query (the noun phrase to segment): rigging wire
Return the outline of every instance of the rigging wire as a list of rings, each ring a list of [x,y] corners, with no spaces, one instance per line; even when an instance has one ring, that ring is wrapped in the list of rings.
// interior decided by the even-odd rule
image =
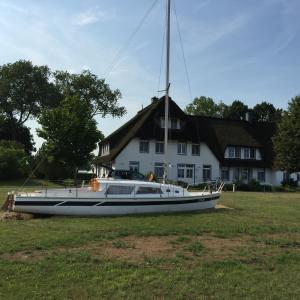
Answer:
[[[151,5],[146,12],[140,21],[131,34],[127,40],[117,53],[113,59],[111,63],[106,70],[104,74],[104,78],[105,76],[109,76],[112,71],[116,66],[119,63],[120,59],[125,51],[128,47],[135,36],[138,32],[153,9],[158,1],[159,0],[154,0]]]
[[[180,42],[180,46],[182,54],[185,70],[186,77],[188,85],[189,92],[190,96],[191,102],[193,101],[191,88],[188,71],[185,54],[183,45],[181,33],[179,23],[176,9],[175,0],[173,2],[173,8],[176,20],[177,29],[179,37]]]

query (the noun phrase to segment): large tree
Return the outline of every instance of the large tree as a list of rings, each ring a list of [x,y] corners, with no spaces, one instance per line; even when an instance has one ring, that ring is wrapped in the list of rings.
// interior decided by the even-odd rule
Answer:
[[[16,120],[16,124],[24,124],[29,118],[38,116],[43,108],[48,107],[52,107],[57,105],[60,97],[56,87],[50,81],[51,72],[47,66],[35,66],[30,61],[20,60],[14,63],[11,63],[0,66],[0,111],[7,119]]]
[[[0,114],[0,140],[8,140],[12,141],[12,140],[16,141],[24,146],[24,149],[27,154],[31,154],[32,151],[35,151],[33,138],[30,132],[30,129],[23,124],[19,124],[15,118],[11,119],[9,119]]]
[[[225,119],[226,118],[237,120],[243,120],[246,118],[246,114],[249,110],[248,106],[243,103],[243,102],[239,100],[236,100],[232,102],[232,104],[225,108],[224,115]]]
[[[252,110],[253,114],[253,118],[255,121],[262,122],[276,122],[280,121],[282,114],[282,110],[280,109],[276,109],[273,104],[269,103],[264,101],[264,102],[255,105]]]
[[[10,179],[22,178],[28,175],[30,170],[29,165],[29,159],[26,153],[25,153],[23,145],[20,144],[14,141],[10,141],[0,140],[0,178],[5,180]]]
[[[221,101],[219,104],[215,103],[213,99],[209,97],[201,96],[196,98],[195,98],[192,103],[188,104],[185,109],[185,112],[192,115],[204,116],[213,117],[223,117],[224,111],[226,109],[226,105]]]
[[[82,100],[77,96],[69,96],[61,101],[61,105],[56,108],[43,111],[43,112],[39,118],[39,122],[42,128],[37,130],[39,136],[47,141],[42,145],[46,154],[55,161],[62,161],[70,166],[76,174],[76,169],[85,165],[90,160],[92,156],[91,152],[96,148],[97,143],[103,136],[101,132],[97,129],[96,121],[92,117],[92,109],[88,103]]]
[[[275,152],[276,156],[276,167],[289,173],[298,172],[300,171],[300,96],[297,96],[291,100],[288,105],[288,110],[283,114],[281,122],[279,123],[277,133],[273,139]]]
[[[71,74],[65,71],[57,71],[54,73],[55,83],[56,86],[64,97],[77,95],[80,99],[86,102],[91,108],[91,116],[99,115],[103,117],[107,115],[111,115],[115,117],[120,117],[126,113],[125,107],[119,105],[118,101],[121,97],[121,92],[117,89],[113,91],[107,83],[106,84],[104,79],[100,79],[94,74],[87,70],[86,70],[79,74]]]

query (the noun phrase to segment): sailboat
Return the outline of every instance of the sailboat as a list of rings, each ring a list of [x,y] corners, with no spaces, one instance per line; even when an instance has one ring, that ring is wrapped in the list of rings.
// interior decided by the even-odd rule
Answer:
[[[135,214],[176,212],[197,211],[205,209],[214,208],[221,195],[222,189],[222,185],[215,191],[210,190],[205,190],[201,192],[191,192],[180,186],[167,183],[167,176],[169,165],[167,156],[169,117],[169,90],[170,86],[169,77],[170,53],[170,12],[171,0],[167,0],[167,17],[166,21],[167,25],[166,36],[166,67],[165,100],[164,137],[165,152],[163,183],[129,180],[123,180],[95,178],[88,187],[65,189],[54,189],[42,190],[29,193],[15,193],[9,194],[7,200],[12,210],[18,212],[24,212],[38,214],[65,215],[92,216],[117,215]]]

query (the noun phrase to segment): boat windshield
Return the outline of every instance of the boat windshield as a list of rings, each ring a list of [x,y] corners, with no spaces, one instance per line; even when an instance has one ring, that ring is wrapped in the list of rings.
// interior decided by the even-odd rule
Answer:
[[[131,194],[134,188],[134,186],[124,185],[125,186],[119,185],[110,185],[107,190],[107,194],[109,195],[118,194]]]

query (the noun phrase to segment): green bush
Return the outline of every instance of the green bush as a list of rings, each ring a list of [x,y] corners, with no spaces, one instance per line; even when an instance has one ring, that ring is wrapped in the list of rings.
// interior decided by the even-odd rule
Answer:
[[[24,146],[14,141],[0,140],[0,179],[3,180],[22,178],[28,175],[30,171],[29,163],[29,159],[24,149]]]
[[[241,191],[249,191],[266,192],[271,192],[272,190],[272,186],[270,185],[264,184],[260,184],[257,180],[253,179],[249,181],[249,183],[240,182],[236,182],[235,184],[236,186],[236,190]]]
[[[290,179],[283,180],[281,183],[282,186],[287,187],[297,187],[298,185],[298,184],[297,180],[292,179],[294,178],[288,178]]]

